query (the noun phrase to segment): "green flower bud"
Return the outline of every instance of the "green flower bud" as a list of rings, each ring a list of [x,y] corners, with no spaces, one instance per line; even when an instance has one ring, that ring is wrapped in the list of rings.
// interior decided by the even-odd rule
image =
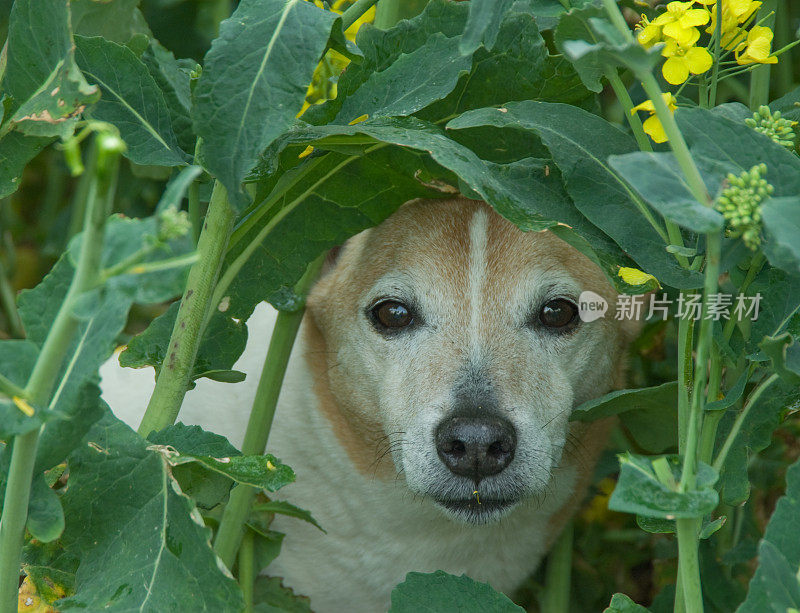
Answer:
[[[747,247],[755,251],[760,243],[761,225],[761,203],[773,193],[774,187],[768,183],[764,176],[767,171],[766,165],[761,163],[737,176],[729,173],[722,191],[715,204],[715,209],[722,213],[726,221],[726,235],[732,238],[741,238]]]

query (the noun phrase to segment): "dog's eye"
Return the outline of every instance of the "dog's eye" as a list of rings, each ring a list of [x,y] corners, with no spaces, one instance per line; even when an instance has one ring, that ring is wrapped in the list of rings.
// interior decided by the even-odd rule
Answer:
[[[409,326],[415,320],[409,307],[399,302],[390,300],[386,300],[377,304],[371,309],[371,313],[373,321],[377,327],[385,329],[397,329]]]
[[[563,298],[548,301],[543,306],[539,314],[539,319],[542,324],[549,328],[563,328],[574,322],[577,318],[578,314],[578,310],[575,304]]]

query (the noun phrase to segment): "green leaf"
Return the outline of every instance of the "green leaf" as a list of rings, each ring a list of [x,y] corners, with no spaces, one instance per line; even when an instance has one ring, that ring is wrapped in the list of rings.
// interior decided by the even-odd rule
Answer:
[[[591,421],[622,413],[621,420],[624,428],[636,442],[640,446],[646,450],[655,453],[661,453],[677,444],[677,382],[673,381],[655,387],[614,391],[595,399],[585,402],[574,409],[569,420],[576,421]]]
[[[387,69],[371,74],[359,89],[345,99],[335,119],[336,123],[347,123],[365,114],[370,117],[381,116],[407,116],[443,98],[453,90],[460,76],[469,72],[472,61],[471,57],[458,54],[459,39],[446,37],[440,33],[436,33],[421,46],[410,53],[400,55]]]
[[[24,388],[36,362],[40,349],[33,343],[28,340],[5,340],[0,343],[0,373],[20,388]],[[36,413],[32,416],[26,415],[11,399],[3,395],[0,399],[0,439],[7,441],[16,435],[25,433],[40,427],[48,413],[39,407],[35,407]]]
[[[761,205],[761,209],[765,233],[765,240],[763,244],[764,252],[772,265],[794,275],[800,275],[800,197],[799,196],[770,198]]]
[[[239,454],[234,456],[222,457],[214,457],[182,453],[167,445],[152,445],[147,449],[158,451],[171,466],[178,466],[189,463],[197,463],[208,470],[223,475],[236,482],[273,492],[296,480],[291,468],[283,464],[276,458],[270,454],[244,456]]]
[[[797,87],[781,97],[771,102],[769,105],[771,112],[779,111],[782,113],[782,117],[794,121],[800,120],[800,87]]]
[[[71,134],[76,118],[87,105],[95,102],[99,94],[97,88],[89,86],[75,64],[68,3],[58,0],[45,0],[34,3],[29,0],[21,0],[13,4],[10,17],[7,44],[8,51],[6,68],[2,83],[2,90],[13,98],[11,125],[5,125],[6,129],[13,128],[34,136],[48,137],[59,136],[65,137]]]
[[[253,508],[253,512],[259,512],[274,513],[293,517],[301,519],[319,528],[323,532],[327,533],[318,522],[313,517],[309,511],[300,508],[284,500],[272,500],[266,503],[256,504]]]
[[[147,450],[147,443],[108,412],[71,456],[69,486],[62,499],[67,520],[66,528],[61,541],[67,553],[80,558],[75,580],[75,594],[57,603],[59,611],[83,610],[224,611],[243,609],[241,592],[229,574],[221,569],[209,543],[210,533],[189,499],[182,494],[170,474],[170,468],[161,455]]]
[[[266,529],[259,529],[248,522],[247,527],[253,534],[254,558],[254,566],[257,571],[265,570],[280,553],[285,534],[277,531]]]
[[[64,514],[59,497],[46,483],[43,474],[39,473],[34,476],[31,490],[26,527],[32,537],[43,543],[49,543],[60,537],[64,529],[65,523]]]
[[[561,20],[559,27],[567,19],[567,30],[561,33],[561,40],[559,48],[573,63],[587,86],[591,89],[599,84],[599,73],[604,72],[606,66],[611,67],[621,66],[636,71],[650,72],[661,60],[660,49],[646,49],[636,41],[629,43],[608,20],[598,17],[603,11],[587,9],[572,17],[572,12]],[[566,40],[575,37],[579,40]],[[556,36],[560,35],[557,29]]]
[[[649,609],[637,604],[631,599],[628,596],[621,593],[616,593],[613,596],[608,607],[604,611],[604,613],[649,613]]]
[[[311,613],[310,601],[307,597],[297,595],[289,588],[283,586],[279,577],[272,577],[260,576],[256,578],[254,589],[254,612],[259,613]]]
[[[448,124],[448,129],[457,129],[479,125],[510,126],[533,132],[542,139],[562,172],[566,189],[578,209],[595,225],[607,234],[647,272],[654,275],[663,283],[683,289],[696,288],[702,283],[702,277],[697,273],[683,270],[665,250],[665,242],[645,219],[636,204],[637,197],[622,179],[605,161],[610,155],[627,153],[635,149],[634,140],[601,118],[570,105],[525,101],[510,103],[499,109],[480,109],[465,113]]]
[[[247,329],[245,323],[236,321],[226,314],[216,310],[204,332],[198,354],[193,367],[191,379],[193,381],[207,373],[229,370],[244,350],[247,340]],[[176,301],[163,314],[156,318],[144,332],[131,339],[126,348],[120,355],[120,366],[139,368],[151,366],[158,372],[165,360],[170,336],[176,320],[179,305]]]
[[[705,411],[717,411],[724,410],[732,406],[741,398],[749,378],[749,372],[745,370],[730,389],[726,393],[724,398],[722,399],[707,403],[704,408]]]
[[[636,515],[636,524],[646,532],[664,534],[672,534],[676,532],[676,525],[675,520],[670,520]],[[701,539],[707,539],[721,528],[726,522],[726,515],[711,521],[705,516],[698,536]]]
[[[19,180],[26,165],[48,144],[54,139],[50,138],[30,136],[12,131],[0,137],[0,198],[10,195],[19,187]]]
[[[174,133],[180,146],[184,151],[194,152],[196,137],[194,133],[191,116],[190,68],[185,67],[186,62],[176,60],[172,52],[163,47],[156,40],[151,40],[149,46],[142,55],[141,59],[163,94],[170,117]]]
[[[69,5],[72,17],[73,32],[78,35],[85,36],[100,36],[110,41],[125,44],[136,34],[150,35],[149,29],[137,7],[139,0],[114,0],[106,2],[99,2],[95,0],[70,0]]]
[[[619,480],[609,501],[609,509],[617,511],[664,519],[689,518],[699,518],[711,512],[718,505],[719,497],[713,486],[717,479],[717,473],[707,464],[699,463],[695,489],[687,492],[679,492],[662,483],[656,475],[653,466],[654,457],[640,456],[628,453],[619,456],[621,469]],[[679,482],[681,464],[679,456],[661,456],[666,459],[675,481]]]
[[[649,204],[664,217],[696,233],[718,232],[724,226],[724,218],[719,212],[698,202],[692,194],[673,153],[634,152],[620,156],[612,156],[607,160],[611,167]],[[709,178],[707,185],[710,193],[715,193],[720,183]],[[702,168],[704,165],[698,156],[694,156],[695,163]]]
[[[240,187],[241,182],[254,165],[258,154],[289,127],[302,105],[306,91],[318,61],[326,46],[336,15],[302,0],[243,0],[230,18],[220,23],[220,37],[215,40],[206,56],[203,72],[194,92],[193,118],[196,132],[203,140],[203,157],[206,168],[225,185],[230,201],[241,207],[248,201]]]
[[[556,47],[560,52],[565,53],[565,43],[571,43],[575,41],[585,41],[590,45],[598,42],[598,38],[588,24],[588,18],[601,16],[605,14],[602,8],[589,5],[578,9],[574,8],[560,18],[554,34],[554,40]],[[602,60],[602,53],[580,53],[581,45],[576,49],[577,55],[570,58],[584,85],[590,90],[598,93],[602,91],[603,87],[601,80],[606,72],[606,65]]]
[[[764,352],[769,358],[772,364],[773,369],[787,384],[796,386],[800,385],[800,342],[795,341],[790,333],[785,332],[779,335],[764,338],[759,345]]]
[[[471,0],[469,7],[469,16],[459,46],[459,50],[462,55],[471,55],[482,43],[489,51],[494,46],[503,17],[512,4],[514,0]]]
[[[87,113],[91,118],[107,122],[116,126],[127,145],[126,157],[138,164],[172,166],[183,164],[188,157],[180,148],[173,130],[169,112],[163,93],[140,59],[128,47],[97,37],[76,37],[77,50],[76,57],[79,66],[89,80],[100,86],[102,93],[101,100]]]
[[[772,434],[780,422],[786,408],[800,408],[800,391],[796,386],[786,385],[779,382],[772,385],[768,393],[763,394],[751,408],[726,458],[725,463],[720,472],[718,487],[723,503],[735,506],[747,500],[750,490],[750,481],[748,477],[748,463],[753,454],[759,453],[769,445],[772,439]],[[721,421],[717,438],[717,452],[730,432],[731,426],[737,414],[730,411]]]
[[[475,581],[465,575],[457,576],[440,571],[426,574],[413,572],[407,574],[404,582],[395,587],[391,594],[391,607],[388,613],[454,613],[464,611],[491,611],[495,613],[524,611],[506,596],[494,590],[489,584]]]
[[[783,613],[792,608],[800,608],[800,580],[797,575],[800,564],[800,545],[796,537],[796,528],[800,519],[800,462],[796,462],[788,469],[786,477],[787,482],[786,493],[778,502],[759,546],[759,565],[751,582],[745,602],[737,609],[737,613]]]

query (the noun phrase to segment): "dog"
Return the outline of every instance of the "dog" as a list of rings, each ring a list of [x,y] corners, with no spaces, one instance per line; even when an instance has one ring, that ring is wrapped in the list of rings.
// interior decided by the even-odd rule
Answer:
[[[549,232],[524,233],[480,201],[462,199],[407,202],[380,225],[352,237],[331,260],[309,294],[304,322],[292,353],[267,449],[296,470],[298,480],[275,495],[312,512],[327,534],[298,519],[276,516],[272,527],[287,534],[281,555],[267,569],[297,593],[310,596],[313,609],[322,613],[386,611],[391,591],[409,571],[463,573],[509,594],[533,572],[581,501],[611,425],[609,420],[587,424],[567,421],[574,406],[622,386],[626,348],[638,330],[636,322],[605,318],[583,323],[576,304],[582,291],[592,291],[614,305],[618,296],[597,265]],[[250,341],[236,368],[247,373],[246,382],[234,385],[202,380],[186,397],[179,419],[227,436],[237,446],[241,442],[275,316],[275,311],[260,305],[248,324]],[[121,368],[112,360],[102,368],[104,396],[118,416],[136,427],[153,386],[152,373]]]

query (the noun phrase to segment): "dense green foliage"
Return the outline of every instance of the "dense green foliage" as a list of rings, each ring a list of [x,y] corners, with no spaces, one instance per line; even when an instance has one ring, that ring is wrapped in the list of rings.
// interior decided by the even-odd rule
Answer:
[[[0,611],[11,610],[21,575],[57,610],[307,611],[314,604],[260,573],[279,554],[284,535],[269,528],[276,512],[320,527],[308,511],[267,496],[295,479],[294,471],[264,450],[277,389],[268,390],[253,409],[261,431],[249,430],[241,451],[216,434],[174,423],[184,394],[200,376],[234,384],[244,377],[232,369],[247,340],[246,319],[264,299],[283,312],[275,334],[285,342],[267,357],[266,381],[279,380],[321,255],[361,230],[376,225],[412,198],[447,198],[458,192],[484,200],[524,231],[549,230],[595,261],[621,293],[638,296],[661,286],[670,298],[703,292],[701,315],[707,315],[715,293],[762,297],[758,320],[651,321],[634,348],[632,386],[574,408],[573,421],[621,416],[613,447],[597,470],[592,503],[576,522],[573,610],[668,611],[675,599],[689,611],[782,611],[800,608],[800,548],[793,528],[800,519],[800,467],[789,468],[787,489],[768,524],[783,472],[798,455],[792,415],[800,405],[800,163],[789,122],[800,119],[789,51],[764,79],[764,65],[724,68],[722,75],[692,77],[673,116],[660,96],[660,54],[637,43],[614,2],[534,0],[430,0],[422,14],[388,27],[363,26],[353,43],[344,32],[368,7],[361,1],[342,15],[306,0],[242,0],[228,17],[228,2],[17,0],[0,18],[8,40],[0,61],[0,221],[0,304],[8,338],[0,343]],[[392,611],[520,611],[510,599],[467,577],[412,573],[392,594]],[[123,341],[122,365],[155,367],[160,378],[139,434],[116,419],[99,396],[98,368]],[[653,146],[632,114],[632,99],[650,98],[669,142]],[[306,89],[334,58],[350,60],[327,102]],[[513,597],[525,607],[570,582],[554,571],[542,589],[540,572]],[[798,11],[785,2],[764,2],[764,11],[778,5],[778,19],[796,25]],[[377,24],[390,26],[399,5],[380,0]],[[602,571],[623,564],[638,580]],[[242,538],[248,558],[235,558]],[[770,93],[780,97],[759,112]]]

